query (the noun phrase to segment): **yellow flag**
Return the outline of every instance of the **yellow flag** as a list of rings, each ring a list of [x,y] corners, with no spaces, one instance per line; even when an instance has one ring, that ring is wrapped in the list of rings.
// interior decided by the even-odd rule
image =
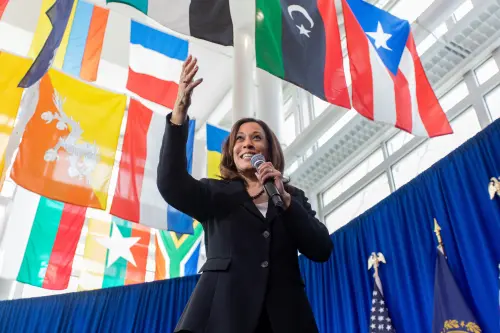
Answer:
[[[109,184],[116,153],[120,129],[126,105],[126,96],[101,89],[83,82],[52,69],[42,79],[40,84],[31,88],[38,89],[37,100],[30,103],[35,110],[26,127],[12,170],[11,177],[21,186],[31,191],[54,200],[100,209],[106,209]]]
[[[13,55],[5,52],[0,52],[0,175],[0,188],[1,190],[8,166],[5,160],[7,146],[14,127],[14,123],[17,116],[23,91],[23,88],[18,88],[19,83],[31,65],[31,60]]]
[[[40,52],[52,29],[52,26],[46,12],[54,5],[56,0],[42,0],[39,17],[37,25],[30,49],[28,53],[28,56],[34,59]]]

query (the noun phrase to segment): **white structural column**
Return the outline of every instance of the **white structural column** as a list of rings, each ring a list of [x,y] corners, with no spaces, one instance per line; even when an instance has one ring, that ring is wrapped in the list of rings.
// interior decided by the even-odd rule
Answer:
[[[233,100],[232,117],[234,122],[241,118],[253,116],[253,102],[254,98],[253,81],[254,57],[254,46],[253,37],[249,30],[250,29],[239,29],[234,32],[234,55],[233,64],[234,68],[233,87]]]
[[[258,100],[256,113],[256,117],[262,120],[269,125],[269,126],[276,134],[280,142],[283,142],[284,117],[282,83],[281,79],[273,76],[267,72],[258,68],[257,69],[256,76],[258,88],[257,89]]]

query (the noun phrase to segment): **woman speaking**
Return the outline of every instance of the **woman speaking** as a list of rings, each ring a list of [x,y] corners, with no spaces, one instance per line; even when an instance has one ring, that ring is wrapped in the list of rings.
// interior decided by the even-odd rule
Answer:
[[[284,159],[280,144],[271,129],[262,121],[253,119],[241,119],[235,123],[223,147],[220,167],[221,179],[193,179],[187,171],[185,153],[188,130],[188,110],[193,90],[201,83],[202,79],[194,80],[198,68],[196,59],[190,56],[183,65],[176,104],[172,113],[167,116],[166,125],[159,162],[157,184],[160,192],[167,203],[199,221],[204,229],[207,260],[201,269],[202,275],[177,325],[175,332],[208,333],[310,333],[318,332],[314,317],[306,295],[298,264],[298,251],[313,261],[321,262],[328,261],[333,245],[326,227],[316,219],[304,192],[287,184],[283,179]],[[282,200],[283,209],[277,209],[264,188],[267,179],[272,181]],[[256,170],[250,162],[255,154],[262,154],[267,162],[260,164]]]

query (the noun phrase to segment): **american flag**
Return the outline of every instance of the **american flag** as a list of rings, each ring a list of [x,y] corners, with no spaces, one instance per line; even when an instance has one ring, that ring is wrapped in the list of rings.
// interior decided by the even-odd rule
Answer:
[[[392,321],[389,315],[389,312],[384,299],[381,289],[376,281],[374,284],[372,303],[370,318],[370,333],[394,333],[396,332],[392,324]]]

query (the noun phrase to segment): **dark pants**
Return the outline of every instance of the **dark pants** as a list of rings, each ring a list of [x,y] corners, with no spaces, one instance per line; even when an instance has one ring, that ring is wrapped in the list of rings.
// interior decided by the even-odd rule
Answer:
[[[255,333],[272,333],[272,330],[270,322],[268,317],[267,312],[264,308],[263,310],[257,326]]]

